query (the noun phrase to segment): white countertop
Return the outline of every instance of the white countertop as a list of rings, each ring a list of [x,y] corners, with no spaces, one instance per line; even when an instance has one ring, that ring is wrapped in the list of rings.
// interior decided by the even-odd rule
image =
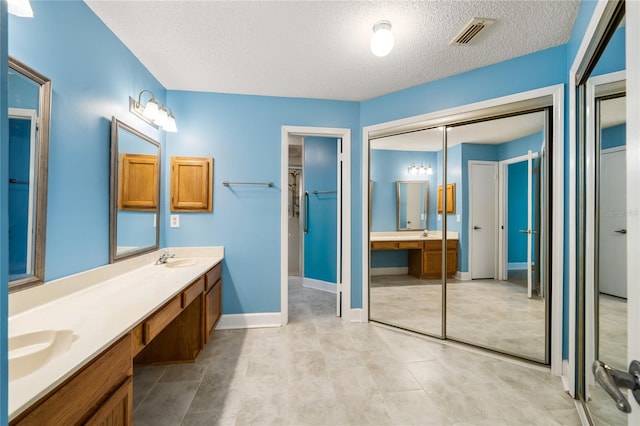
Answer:
[[[423,230],[415,230],[413,231],[378,232],[370,232],[370,241],[405,241],[428,240],[442,240],[442,231],[428,231],[426,237]],[[447,239],[452,240],[458,240],[458,232],[447,232]]]
[[[40,330],[72,330],[77,337],[66,352],[53,358],[43,367],[30,374],[9,382],[9,421],[14,418],[28,407],[57,386],[118,340],[150,314],[159,308],[188,285],[224,259],[224,247],[203,247],[199,248],[166,248],[158,251],[49,282],[44,285],[15,293],[9,295],[9,337]],[[153,264],[163,251],[175,253],[177,258],[197,258],[197,264],[178,268],[170,268]]]

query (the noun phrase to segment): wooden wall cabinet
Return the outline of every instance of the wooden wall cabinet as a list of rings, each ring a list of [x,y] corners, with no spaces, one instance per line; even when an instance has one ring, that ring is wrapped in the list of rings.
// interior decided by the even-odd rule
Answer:
[[[158,156],[154,155],[134,154],[124,153],[120,155],[118,197],[118,210],[156,211],[158,204],[159,185]]]
[[[183,157],[171,157],[171,194],[170,199],[171,211],[184,212],[211,212],[213,200],[213,158]]]

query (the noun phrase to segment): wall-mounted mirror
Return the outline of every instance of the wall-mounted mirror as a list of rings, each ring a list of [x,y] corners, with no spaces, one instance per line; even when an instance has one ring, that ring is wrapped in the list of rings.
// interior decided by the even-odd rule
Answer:
[[[160,175],[160,144],[152,139],[114,117],[111,128],[111,163],[110,262],[155,250],[159,247],[159,227]]]
[[[51,80],[13,58],[9,58],[8,81],[9,131],[9,287],[12,291],[44,282],[46,224],[47,208],[47,189],[51,90]]]
[[[396,202],[397,208],[397,231],[408,230],[412,230],[427,229],[428,207],[428,191],[429,181],[397,181],[397,198]]]

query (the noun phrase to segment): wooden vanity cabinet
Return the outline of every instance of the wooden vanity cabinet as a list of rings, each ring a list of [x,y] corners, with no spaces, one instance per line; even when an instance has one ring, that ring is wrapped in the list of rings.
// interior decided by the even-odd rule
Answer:
[[[408,250],[408,273],[411,275],[421,279],[437,279],[442,277],[442,240],[398,240],[396,241],[371,241],[371,250]],[[446,252],[447,260],[447,276],[452,277],[456,275],[458,262],[458,240],[448,240]]]
[[[103,425],[130,425],[132,421],[132,371],[131,336],[127,334],[81,370],[40,400],[11,422],[11,425],[69,425],[80,424]]]
[[[206,283],[205,288],[205,315],[204,320],[205,344],[209,341],[212,333],[220,318],[221,314],[222,292],[222,264],[220,264],[215,267],[205,274],[205,279]]]

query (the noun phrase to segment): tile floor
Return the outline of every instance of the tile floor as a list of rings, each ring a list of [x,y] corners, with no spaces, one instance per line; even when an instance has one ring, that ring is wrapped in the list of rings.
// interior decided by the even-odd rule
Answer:
[[[334,317],[335,295],[292,284],[290,288],[290,324],[281,328],[217,331],[196,363],[154,367],[135,367],[134,372],[134,425],[428,425],[580,425],[573,400],[564,392],[559,378],[553,377],[547,369],[395,330],[378,324],[346,324]]]
[[[526,286],[505,281],[487,280],[460,281],[453,279],[447,282],[447,336],[454,339],[544,362],[545,358],[545,300],[537,297],[528,298]],[[435,335],[441,335],[442,287],[440,280],[421,280],[409,275],[397,276],[373,276],[370,294],[370,317],[381,322]]]

